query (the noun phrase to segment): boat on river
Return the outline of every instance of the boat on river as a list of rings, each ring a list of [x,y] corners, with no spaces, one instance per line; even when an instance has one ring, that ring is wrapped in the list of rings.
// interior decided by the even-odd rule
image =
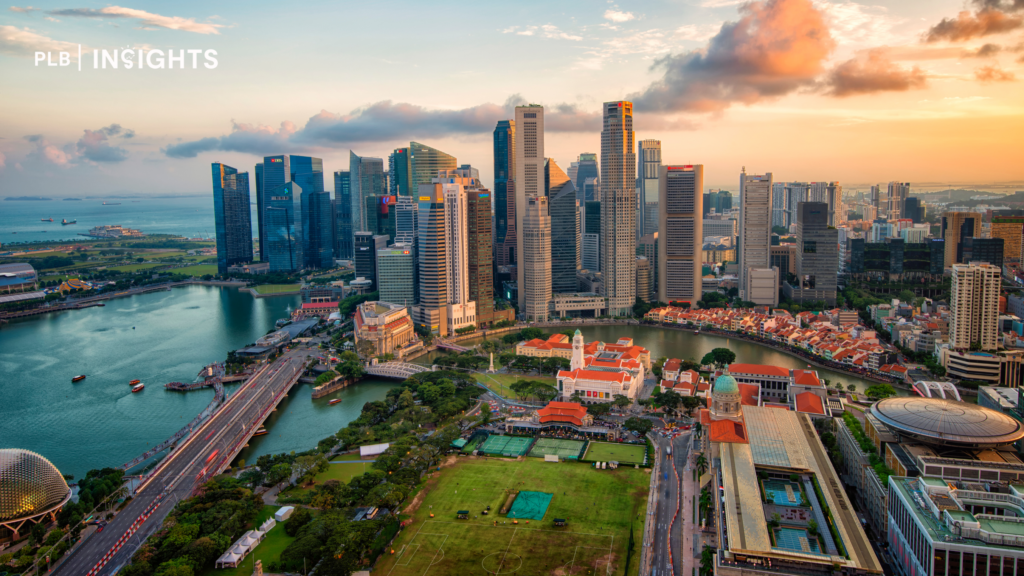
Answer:
[[[87,375],[79,375],[74,377],[73,376],[72,381],[73,383],[81,381],[85,379]]]
[[[334,405],[338,403],[342,402],[342,399],[331,399],[328,404],[330,405]]]
[[[254,433],[253,436],[259,436],[263,435],[268,434],[268,432],[265,428],[264,426],[260,426]]]
[[[132,393],[136,393],[141,391],[144,389],[145,385],[146,384],[140,383],[132,387]]]
[[[142,382],[138,379],[134,379],[129,382],[130,383],[128,384],[133,386]]]

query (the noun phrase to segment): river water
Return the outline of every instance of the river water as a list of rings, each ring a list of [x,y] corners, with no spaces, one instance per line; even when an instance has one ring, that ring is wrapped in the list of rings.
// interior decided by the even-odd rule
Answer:
[[[81,477],[88,469],[120,465],[166,439],[199,413],[213,398],[212,388],[184,393],[163,390],[163,384],[170,381],[192,381],[203,365],[224,359],[227,351],[244,347],[272,329],[276,320],[285,317],[300,301],[298,295],[257,299],[234,288],[192,286],[105,301],[106,306],[32,317],[0,326],[0,448],[20,448],[38,452],[52,461],[64,473]],[[382,399],[395,381],[369,380],[314,401],[309,384],[297,384],[266,423],[270,434],[253,439],[240,457],[252,462],[260,454],[306,450],[358,417],[364,402]],[[132,395],[128,381],[140,378],[147,386],[142,392]],[[72,385],[71,377],[86,373],[87,379]],[[343,398],[343,402],[332,407],[327,404],[331,398]],[[226,386],[231,394],[238,384]]]

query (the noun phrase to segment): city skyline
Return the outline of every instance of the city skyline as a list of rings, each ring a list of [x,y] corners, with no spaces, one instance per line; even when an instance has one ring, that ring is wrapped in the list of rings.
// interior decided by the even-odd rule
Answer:
[[[480,36],[477,55],[433,45],[430,56],[460,58],[455,72],[410,61],[404,54],[445,11],[413,10],[386,30],[368,53],[363,35],[331,40],[329,48],[343,52],[357,48],[367,55],[341,78],[312,73],[316,52],[288,68],[303,89],[267,87],[258,72],[311,50],[327,29],[307,24],[310,37],[273,51],[259,43],[267,26],[294,23],[294,16],[224,4],[215,15],[200,4],[181,3],[161,14],[125,8],[12,7],[0,15],[0,65],[11,82],[8,112],[0,121],[0,183],[31,195],[201,193],[206,173],[191,166],[219,161],[249,172],[267,154],[303,154],[324,158],[325,171],[346,169],[346,153],[382,158],[415,139],[479,167],[484,185],[493,184],[490,141],[496,120],[512,118],[512,105],[535,101],[549,109],[547,155],[566,167],[583,152],[599,149],[601,101],[634,101],[637,139],[661,139],[666,163],[683,161],[699,150],[708,187],[733,188],[738,169],[776,173],[780,181],[837,179],[850,191],[878,182],[908,181],[917,189],[962,184],[1011,192],[1022,178],[1012,159],[1024,122],[1019,75],[1020,8],[1000,2],[859,3],[770,0],[749,4],[695,0],[686,4],[561,5],[539,17],[526,5],[511,10],[482,6],[468,17],[469,37]],[[218,50],[219,66],[215,71],[85,70],[33,66],[34,50],[66,50],[81,43],[86,54],[92,49],[198,47]],[[510,51],[545,57],[540,71],[513,62],[502,75],[487,74],[495,58]],[[235,90],[258,89],[260,98],[192,101],[230,82]],[[986,27],[979,17],[984,4],[1003,15],[1005,25]],[[771,26],[791,43],[789,50],[769,42],[759,33]],[[782,128],[805,135],[780,147],[770,146]],[[453,96],[440,88],[461,78],[473,78],[470,87]],[[347,6],[346,17],[371,16],[373,7]],[[84,105],[69,105],[63,99],[70,88]],[[763,72],[756,79],[740,65]]]

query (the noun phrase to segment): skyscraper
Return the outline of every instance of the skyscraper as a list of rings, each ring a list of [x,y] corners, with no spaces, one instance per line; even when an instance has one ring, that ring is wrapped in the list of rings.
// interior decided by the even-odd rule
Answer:
[[[786,184],[782,182],[774,182],[772,186],[772,214],[771,225],[773,228],[777,226],[782,227],[788,227],[790,222],[786,201]],[[707,207],[705,207],[705,213],[707,213]]]
[[[491,192],[485,188],[477,187],[467,191],[467,197],[468,281],[469,286],[468,299],[476,303],[477,326],[489,326],[493,321],[494,304],[493,281],[493,252],[492,243]],[[478,182],[478,178],[473,179]]]
[[[582,231],[581,236],[582,241],[581,252],[581,268],[594,272],[599,272],[601,264],[600,252],[601,216],[601,201],[589,201],[584,203],[581,218]]]
[[[213,163],[212,167],[218,274],[225,275],[228,267],[237,263],[251,262],[253,258],[252,230],[248,172],[238,173],[236,169],[221,163]]]
[[[999,295],[1001,280],[1001,269],[989,264],[953,264],[952,269],[952,281],[949,332],[949,344],[955,350],[968,350],[976,344],[982,350],[997,350],[999,343],[998,335]]]
[[[639,209],[637,227],[637,239],[647,234],[651,234],[658,230],[659,220],[658,210],[659,206],[659,184],[661,161],[661,142],[657,140],[643,140],[638,142],[637,158],[638,160],[637,175],[638,205]],[[698,190],[699,195],[703,190]]]
[[[657,299],[662,302],[689,302],[693,307],[702,296],[702,284],[703,182],[703,164],[662,166],[659,180],[660,228],[658,240],[658,278]]]
[[[745,170],[741,173],[740,186],[740,209],[739,272],[740,294],[741,299],[747,299],[747,272],[751,269],[767,269],[769,265],[769,251],[771,231],[771,208],[772,174],[757,175],[747,174]]]
[[[411,175],[410,148],[400,148],[394,150],[389,157],[389,168],[388,172],[389,178],[389,194],[395,196],[404,196],[413,197],[415,188],[411,185]]]
[[[551,272],[551,285],[552,293],[570,293],[577,292],[576,270],[579,250],[578,239],[580,232],[578,202],[573,184],[553,159],[548,159],[545,168],[545,186],[547,193],[550,218]]]
[[[515,120],[503,120],[498,122],[493,134],[494,166],[495,257],[497,266],[513,265],[516,261],[515,250],[517,243],[516,237],[515,192]]]
[[[398,196],[395,208],[395,234],[394,243],[405,243],[415,246],[417,236],[418,224],[418,211],[419,205],[417,199],[411,196]]]
[[[904,202],[904,211],[901,217],[909,219],[915,224],[924,222],[924,220],[926,213],[925,203],[916,197],[908,197]]]
[[[945,212],[941,220],[941,235],[945,241],[944,266],[949,268],[958,261],[957,257],[961,250],[961,243],[965,237],[981,237],[982,214],[975,212]]]
[[[518,132],[516,140],[515,207],[517,222],[517,278],[519,311],[530,320],[546,320],[551,296],[551,226],[545,189],[544,124],[544,107],[537,105],[515,107],[515,122]]]
[[[348,170],[334,171],[334,187],[335,195],[334,199],[335,217],[335,257],[350,260],[353,256],[353,239],[350,185],[351,187],[350,174]]]
[[[636,244],[635,203],[636,158],[634,143],[632,102],[624,101],[603,103],[603,125],[601,145],[601,171],[600,184],[602,219],[601,245],[602,271],[604,283],[604,294],[608,301],[608,314],[614,316],[626,316],[631,314],[636,299],[635,286]]]
[[[1022,239],[1024,239],[1024,216],[1007,216],[993,215],[991,225],[991,238],[1003,238],[1004,258],[1005,261],[1016,262],[1022,262]],[[908,199],[908,205],[910,200],[918,200],[915,198]]]
[[[649,301],[655,301],[659,300],[659,277],[658,273],[659,257],[659,232],[642,236],[638,242],[636,254],[647,258],[651,271],[650,290],[651,292]]]
[[[1004,256],[1004,240],[1001,238],[973,238],[969,237],[962,240],[958,255],[958,262],[963,263],[984,262],[1001,269],[1003,264]]]
[[[636,258],[636,292],[639,299],[645,302],[651,302],[651,292],[652,270],[650,262],[647,257],[638,255]]]
[[[294,273],[301,270],[305,261],[303,255],[303,229],[301,199],[303,188],[294,180],[266,190],[264,221],[265,225],[267,249],[265,257],[269,263],[269,271],[274,272]],[[264,187],[267,185],[265,170]]]
[[[263,195],[263,170],[264,166],[262,162],[255,165],[255,181],[257,209],[257,236],[261,262],[266,261],[265,248],[264,211],[265,207]]]
[[[333,247],[334,241],[332,236],[334,212],[329,193],[325,191],[304,193],[301,196],[304,268],[310,269],[319,268],[331,268],[333,264]]]
[[[377,260],[378,298],[382,301],[411,307],[417,304],[418,274],[415,250],[413,246],[402,243],[397,243],[387,248],[379,249],[377,253]]]
[[[389,240],[394,240],[396,236],[396,216],[394,212],[394,208],[398,198],[388,195],[381,196],[367,196],[365,200],[365,211],[367,215],[367,230],[375,234],[388,236]]]
[[[906,200],[910,192],[910,182],[904,183],[892,181],[888,183],[887,195],[888,199],[888,219],[892,220],[895,219],[903,218]]]
[[[457,158],[441,151],[417,142],[411,142],[409,148],[410,183],[411,189],[415,190],[420,184],[430,184],[440,171],[451,171],[457,168]]]
[[[803,182],[786,182],[783,188],[785,197],[785,202],[788,212],[787,227],[796,224],[799,216],[798,209],[799,203],[809,201],[810,199],[810,184]]]
[[[836,299],[838,268],[838,230],[828,224],[829,212],[827,203],[822,202],[801,202],[799,206],[796,236],[797,240],[795,270],[796,268],[796,284],[783,283],[783,287],[788,297],[798,302],[823,302],[828,306],[834,305]],[[780,275],[785,273],[780,269]]]
[[[845,211],[842,196],[842,187],[839,182],[811,182],[807,200],[811,202],[819,202],[827,204],[828,208],[828,226],[837,227],[846,222]]]
[[[387,236],[377,235],[367,231],[359,231],[354,234],[355,259],[355,266],[356,278],[361,277],[373,282],[372,290],[379,290],[377,271],[377,265],[378,251],[387,248]]]
[[[384,179],[383,160],[379,158],[363,157],[358,156],[350,150],[350,192],[352,223],[352,232],[369,231],[369,219],[365,209],[367,196],[384,196]]]
[[[573,179],[573,183],[577,191],[581,205],[585,202],[590,201],[601,201],[598,195],[597,182],[600,176],[597,153],[583,153],[578,156],[577,169]],[[592,180],[588,189],[587,182],[588,180]]]

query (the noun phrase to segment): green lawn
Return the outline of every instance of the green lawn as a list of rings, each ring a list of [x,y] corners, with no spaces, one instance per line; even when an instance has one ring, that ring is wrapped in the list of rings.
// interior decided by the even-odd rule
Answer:
[[[217,265],[213,264],[204,264],[202,265],[194,265],[168,270],[168,272],[175,274],[182,274],[196,276],[201,276],[207,274],[215,275],[218,271]]]
[[[584,457],[585,460],[602,462],[613,461],[629,464],[643,464],[646,446],[640,445],[597,442],[591,442]]]
[[[395,555],[385,554],[372,573],[383,576],[421,576],[429,568],[431,574],[476,574],[486,570],[490,573],[549,574],[622,574],[631,528],[636,542],[628,573],[637,574],[650,475],[646,471],[629,468],[599,471],[580,463],[549,463],[532,459],[521,461],[464,457],[426,482],[420,506],[412,515],[413,523],[400,533],[394,544]],[[498,513],[506,496],[506,489],[546,492],[554,495],[542,520],[522,521],[517,525]],[[470,520],[456,520],[457,510],[470,510]],[[554,527],[554,518],[567,519],[566,527]],[[493,510],[486,516],[480,514],[489,504]]]
[[[369,470],[372,464],[371,462],[355,461],[351,462],[335,464],[330,464],[328,470],[315,476],[315,485],[319,485],[329,480],[337,480],[343,484],[347,484],[354,477],[360,475]],[[307,487],[293,487],[288,489],[282,496],[291,497],[298,497],[312,491],[314,486]],[[354,458],[347,458],[344,460],[360,460],[357,453]]]
[[[142,270],[166,266],[166,263],[140,263],[136,264],[119,266],[109,267],[107,269],[125,272],[136,272]]]
[[[543,376],[504,374],[495,374],[473,373],[474,378],[493,392],[505,398],[515,398],[515,393],[509,386],[519,380],[527,380],[543,382],[552,386],[558,387],[555,377]]]
[[[217,569],[211,567],[201,573],[205,576],[250,576],[253,571],[254,560],[261,560],[265,571],[268,563],[278,561],[280,553],[295,539],[284,532],[284,523],[278,523],[250,555],[246,556],[241,566],[237,568]],[[276,506],[264,506],[252,528],[256,528],[273,515],[280,507]]]
[[[257,293],[262,294],[273,294],[291,292],[298,292],[302,284],[267,284],[254,287]]]

